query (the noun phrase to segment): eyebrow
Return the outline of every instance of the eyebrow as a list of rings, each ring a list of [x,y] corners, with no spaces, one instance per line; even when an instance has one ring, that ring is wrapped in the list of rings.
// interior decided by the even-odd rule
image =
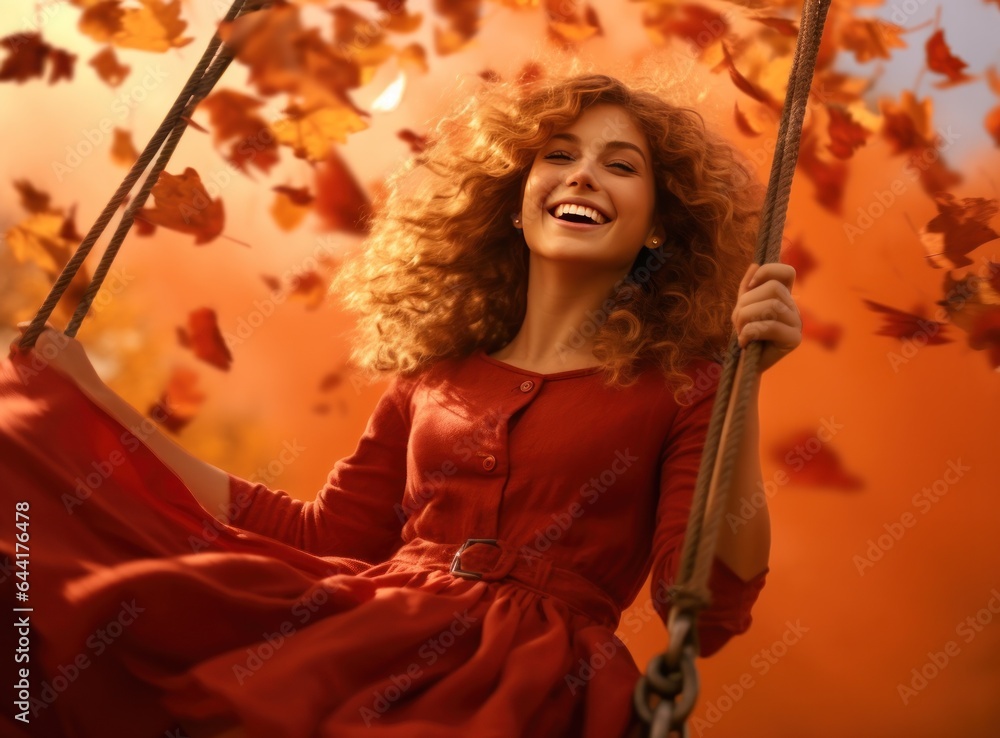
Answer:
[[[638,153],[645,164],[646,158],[641,149],[633,143],[625,141],[608,141],[605,145],[605,150],[618,149],[629,149]],[[550,140],[564,140],[579,145],[580,143],[580,138],[574,134],[570,133],[559,133],[551,135]]]

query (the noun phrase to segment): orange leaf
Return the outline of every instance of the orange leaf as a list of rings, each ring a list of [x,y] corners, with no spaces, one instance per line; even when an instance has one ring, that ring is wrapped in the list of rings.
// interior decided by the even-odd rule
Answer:
[[[131,133],[116,127],[113,131],[114,137],[111,152],[112,160],[119,165],[128,168],[132,166],[139,157],[139,152],[135,149],[131,139]]]
[[[332,148],[325,161],[317,167],[316,186],[316,210],[330,229],[343,230],[359,234],[367,234],[369,226],[367,220],[370,214],[371,206],[368,198],[346,164]]]
[[[170,432],[177,433],[193,419],[207,396],[197,390],[198,376],[194,371],[183,367],[175,367],[168,380],[167,385],[158,402],[150,406],[146,414]]]
[[[153,209],[143,207],[137,214],[153,224],[196,236],[196,245],[206,243],[217,237],[222,231],[224,223],[224,213],[221,199],[212,200],[202,184],[199,176],[193,168],[187,167],[182,175],[172,175],[163,170],[151,191],[157,206]]]
[[[216,312],[209,308],[200,308],[191,312],[188,317],[188,326],[186,330],[182,327],[177,328],[178,339],[181,345],[192,350],[199,359],[224,371],[228,371],[232,362],[232,356],[222,336],[217,324]]]
[[[295,188],[283,186],[271,188],[277,193],[271,208],[271,214],[277,224],[285,231],[290,231],[297,227],[308,212],[314,199],[308,188]]]
[[[944,31],[940,28],[928,39],[926,46],[927,64],[932,71],[947,76],[949,84],[956,84],[965,82],[974,79],[962,71],[969,65],[961,59],[954,56],[944,38]]]
[[[778,32],[782,35],[792,37],[796,37],[798,33],[798,26],[794,21],[780,17],[762,16],[757,16],[752,19]]]
[[[105,0],[91,4],[85,8],[78,22],[79,30],[101,44],[110,42],[118,35],[122,33],[122,19],[125,12],[120,6],[120,0]]]
[[[946,323],[929,320],[921,308],[915,313],[909,313],[862,297],[863,303],[871,310],[882,314],[885,322],[875,334],[888,336],[902,340],[913,341],[917,334],[921,335],[921,340],[927,344],[939,344],[948,343],[952,340],[945,336]]]
[[[95,70],[101,79],[109,85],[115,87],[121,84],[128,75],[130,71],[130,67],[126,65],[120,64],[112,46],[107,46],[92,58],[89,63]]]
[[[701,55],[730,32],[729,25],[720,13],[699,4],[685,3],[680,5],[670,4],[648,4],[643,13],[642,23],[655,42],[662,45],[666,43],[672,38],[680,38],[686,41]]]
[[[903,27],[877,19],[865,19],[853,18],[844,23],[840,30],[840,45],[844,48],[853,52],[857,61],[863,63],[875,58],[889,59],[893,48],[907,48],[906,43],[902,40],[901,35],[904,31]]]
[[[772,449],[772,458],[786,465],[792,470],[789,475],[795,484],[838,488],[842,490],[858,489],[864,486],[862,479],[846,471],[839,456],[832,448],[830,442],[821,440],[823,436],[814,429],[804,429],[795,433],[785,442]]]
[[[840,159],[849,159],[856,149],[864,145],[871,132],[866,129],[854,120],[848,110],[837,106],[827,106],[829,117],[828,131],[830,138],[829,150],[836,157]]]
[[[120,19],[120,30],[111,37],[112,42],[121,47],[150,51],[165,52],[172,48],[180,48],[194,41],[192,37],[181,37],[188,24],[180,18],[180,0],[139,0],[141,7],[124,9]]]

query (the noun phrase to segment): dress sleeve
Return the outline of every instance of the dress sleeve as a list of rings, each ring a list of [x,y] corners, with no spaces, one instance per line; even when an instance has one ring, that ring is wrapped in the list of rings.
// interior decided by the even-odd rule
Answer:
[[[323,488],[312,501],[297,500],[283,490],[275,490],[230,474],[229,521],[231,525],[276,539],[301,550],[320,556],[343,556],[375,564],[387,560],[402,543],[400,536],[404,519],[401,506],[406,482],[407,447],[411,422],[410,400],[415,380],[395,376],[377,404],[353,454],[336,462]]]
[[[704,376],[715,376],[707,390],[693,390],[693,403],[688,406],[679,406],[669,435],[664,444],[660,460],[660,495],[657,508],[652,554],[652,601],[663,622],[668,622],[671,601],[664,596],[667,585],[676,583],[685,535],[705,441],[716,395],[718,371],[713,371]],[[714,556],[709,581],[711,604],[697,614],[699,656],[711,656],[734,636],[747,631],[752,621],[751,609],[764,585],[769,567],[749,581],[744,581],[718,558]],[[721,370],[718,364],[712,364],[713,369]]]

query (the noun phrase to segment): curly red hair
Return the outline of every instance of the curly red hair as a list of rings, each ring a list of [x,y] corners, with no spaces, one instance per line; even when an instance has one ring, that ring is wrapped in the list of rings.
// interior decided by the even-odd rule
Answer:
[[[481,347],[490,353],[506,345],[518,331],[525,316],[529,251],[520,232],[511,227],[510,214],[520,210],[521,185],[536,154],[553,132],[570,124],[589,106],[604,102],[623,106],[648,139],[655,178],[655,214],[668,238],[655,252],[642,247],[627,277],[611,290],[596,325],[590,325],[595,357],[601,362],[608,385],[632,385],[641,362],[657,366],[678,399],[693,386],[686,367],[696,358],[718,361],[732,333],[731,319],[740,280],[751,261],[758,226],[762,189],[745,160],[728,142],[706,129],[701,114],[604,74],[582,74],[527,83],[489,81],[444,115],[429,134],[426,148],[389,177],[382,197],[375,202],[370,233],[357,257],[346,261],[333,286],[349,310],[360,312],[350,361],[363,372],[412,374],[443,358],[463,358]]]

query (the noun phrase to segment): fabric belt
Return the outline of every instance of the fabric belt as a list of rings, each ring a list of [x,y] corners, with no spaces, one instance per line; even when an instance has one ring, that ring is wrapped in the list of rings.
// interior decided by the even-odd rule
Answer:
[[[555,597],[580,614],[614,630],[620,623],[621,609],[613,598],[598,585],[575,571],[554,565],[551,559],[528,547],[518,547],[505,539],[469,538],[463,543],[443,543],[417,538],[406,543],[392,555],[391,560],[421,567],[449,571],[453,576],[482,581],[511,581],[545,596]]]

